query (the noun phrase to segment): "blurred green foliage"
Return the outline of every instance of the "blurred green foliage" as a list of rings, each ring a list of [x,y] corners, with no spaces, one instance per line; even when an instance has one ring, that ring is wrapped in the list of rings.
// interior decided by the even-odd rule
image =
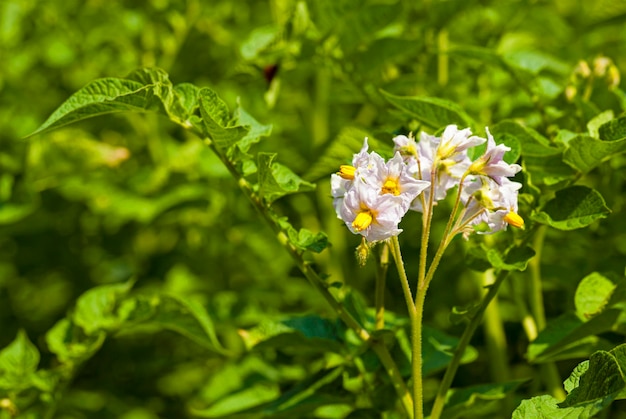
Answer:
[[[273,206],[296,226],[327,232],[332,246],[315,259],[315,267],[346,286],[356,313],[371,317],[375,266],[358,267],[353,252],[359,241],[336,220],[329,195],[328,176],[357,149],[366,134],[384,155],[394,134],[442,128],[440,120],[425,117],[423,103],[401,101],[398,96],[427,96],[458,105],[448,114],[481,132],[487,124],[495,135],[529,138],[520,148],[525,170],[525,201],[520,206],[525,217],[573,180],[598,191],[612,212],[608,219],[576,231],[546,230],[541,263],[547,318],[579,311],[577,283],[597,270],[616,283],[623,277],[626,251],[624,132],[626,96],[620,88],[619,69],[626,69],[626,4],[622,1],[514,1],[270,0],[150,0],[146,2],[6,0],[0,4],[0,345],[12,349],[0,356],[0,371],[15,350],[23,374],[0,383],[0,400],[19,390],[14,383],[29,383],[50,399],[36,400],[40,393],[20,395],[24,407],[43,403],[51,417],[143,419],[222,416],[249,406],[266,406],[269,417],[374,417],[393,408],[393,392],[371,351],[360,351],[323,299],[315,293],[220,162],[200,139],[155,114],[108,115],[27,139],[66,98],[97,77],[124,77],[140,67],[163,67],[173,82],[212,87],[233,110],[238,104],[263,125],[272,125],[272,134],[255,148],[278,153],[277,160],[318,187],[315,192],[284,197]],[[527,288],[528,273],[515,273],[502,289],[500,310],[509,343],[506,354],[514,380],[531,376],[534,371],[524,358],[566,359],[559,365],[563,378],[595,349],[609,349],[623,341],[623,325],[603,316],[602,336],[568,357],[558,350],[572,348],[561,342],[552,353],[526,347],[518,298]],[[452,307],[473,304],[482,291],[470,270],[473,249],[481,239],[454,243],[431,288],[427,304],[427,324],[456,336],[462,329],[448,320]],[[484,383],[491,364],[483,333],[473,340],[476,361],[462,368],[455,386]],[[386,300],[392,326],[403,328],[403,298],[395,273],[390,273]],[[64,362],[61,349],[73,345],[71,379],[61,388],[36,368],[53,369]],[[419,222],[410,216],[404,223],[404,254],[417,254]],[[545,390],[537,382],[521,389],[517,398],[527,398]],[[587,338],[580,321],[567,323],[572,336]],[[406,341],[393,352],[406,372]],[[433,330],[433,347],[456,345]],[[552,223],[549,210],[533,214],[535,220]],[[444,217],[435,220],[433,241],[444,227]],[[12,408],[2,405],[0,417],[11,417]],[[314,330],[313,345],[299,333]],[[622,300],[610,300],[609,308],[619,309]],[[494,240],[512,241],[513,231]],[[408,261],[411,277],[418,267]],[[586,151],[607,148],[598,156]],[[33,409],[30,417],[47,417]]]

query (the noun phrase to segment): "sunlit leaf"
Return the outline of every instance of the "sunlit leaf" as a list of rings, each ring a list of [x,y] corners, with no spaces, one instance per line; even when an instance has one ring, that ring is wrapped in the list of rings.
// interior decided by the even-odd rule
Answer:
[[[274,162],[276,155],[275,153],[270,153],[260,152],[258,158],[259,195],[270,203],[283,196],[288,194],[313,190],[315,185],[305,181],[294,173],[284,165]]]
[[[611,210],[607,207],[603,198],[596,190],[583,186],[576,185],[559,191],[558,190],[555,197],[547,203],[540,212],[531,216],[536,221],[561,230],[571,230],[585,227],[598,220],[607,217]]]
[[[476,125],[473,120],[458,104],[444,99],[421,96],[410,97],[398,96],[382,91],[384,97],[392,104],[408,114],[411,117],[434,129],[438,129],[451,124],[457,124],[461,128]]]
[[[609,302],[616,286],[611,280],[596,272],[595,272],[582,279],[577,288],[574,299],[577,315],[582,319],[587,319],[600,313],[606,306]]]
[[[210,139],[216,144],[218,148],[225,150],[234,145],[248,135],[249,129],[240,125],[231,126],[230,122],[231,120],[230,113],[226,104],[212,89],[206,87],[201,89],[198,94],[199,98],[200,111],[204,128]]]
[[[527,380],[518,380],[509,382],[497,384],[488,384],[459,389],[454,389],[449,392],[442,416],[443,417],[452,419],[466,417],[483,417],[490,413],[495,413],[500,405],[498,401],[503,399]]]
[[[122,299],[130,290],[133,284],[132,280],[124,283],[102,285],[91,289],[80,296],[77,301],[75,311],[73,315],[74,322],[84,330],[85,334],[92,335],[97,332],[117,329],[121,325],[122,321],[118,315],[116,310]]]

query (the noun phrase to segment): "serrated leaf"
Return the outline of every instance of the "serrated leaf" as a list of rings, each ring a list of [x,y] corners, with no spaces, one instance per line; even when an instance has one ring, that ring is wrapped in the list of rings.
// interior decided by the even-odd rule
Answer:
[[[276,158],[276,153],[270,153],[260,152],[258,155],[258,170],[259,188],[258,193],[263,199],[270,203],[283,196],[288,194],[313,190],[315,185],[305,181],[294,173],[287,167],[272,161]]]
[[[92,335],[98,332],[117,329],[121,325],[122,321],[118,315],[116,310],[121,300],[129,291],[133,285],[132,280],[124,283],[102,285],[91,289],[85,292],[78,298],[73,316],[74,323],[82,328],[86,335]]]
[[[419,96],[411,97],[401,96],[397,96],[387,92],[381,91],[383,95],[389,102],[409,115],[413,118],[434,129],[438,129],[451,124],[456,124],[462,127],[466,127],[475,125],[473,119],[456,103],[443,99],[431,97]]]
[[[568,147],[565,151],[563,157],[563,161],[572,167],[583,173],[587,173],[599,165],[605,160],[617,154],[626,152],[626,138],[613,141],[605,141],[581,134],[576,136],[568,143]]]
[[[219,149],[226,150],[248,135],[249,129],[240,125],[230,126],[230,114],[226,103],[211,89],[206,87],[201,89],[198,94],[200,111],[202,118],[203,126],[207,136],[215,143]]]
[[[557,191],[555,198],[548,201],[541,211],[531,216],[532,219],[540,223],[549,225],[560,230],[572,230],[585,227],[602,218],[606,218],[610,211],[600,193],[595,190],[584,186],[576,185]]]
[[[577,288],[574,299],[576,310],[576,314],[582,319],[588,319],[598,314],[607,306],[617,285],[610,280],[597,272],[595,272],[582,279]]]

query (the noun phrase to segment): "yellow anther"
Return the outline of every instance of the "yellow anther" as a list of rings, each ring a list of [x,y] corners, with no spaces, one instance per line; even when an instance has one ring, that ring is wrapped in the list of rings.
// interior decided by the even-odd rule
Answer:
[[[353,180],[355,176],[356,168],[352,166],[348,165],[341,165],[339,170],[338,175],[344,179],[349,180]]]
[[[396,196],[400,194],[400,189],[399,185],[398,180],[397,178],[387,178],[384,183],[381,190],[381,193],[384,194],[390,193]]]
[[[368,208],[359,212],[356,217],[351,226],[358,232],[362,231],[371,225],[374,219],[374,215],[372,213]]]
[[[524,228],[524,222],[523,218],[516,213],[512,211],[511,211],[504,217],[504,221],[509,224],[515,227],[520,228]]]

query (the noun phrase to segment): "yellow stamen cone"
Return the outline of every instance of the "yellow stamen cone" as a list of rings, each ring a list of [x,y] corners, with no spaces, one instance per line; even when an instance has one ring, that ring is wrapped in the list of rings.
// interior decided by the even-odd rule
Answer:
[[[352,166],[348,165],[341,165],[338,174],[341,178],[348,180],[353,180],[355,176],[356,168]]]
[[[524,229],[524,222],[523,218],[516,213],[512,211],[511,211],[504,217],[504,221],[509,224],[515,227]]]
[[[358,232],[363,231],[372,224],[373,220],[373,215],[369,210],[365,210],[358,213],[355,219],[352,223],[352,227]]]

